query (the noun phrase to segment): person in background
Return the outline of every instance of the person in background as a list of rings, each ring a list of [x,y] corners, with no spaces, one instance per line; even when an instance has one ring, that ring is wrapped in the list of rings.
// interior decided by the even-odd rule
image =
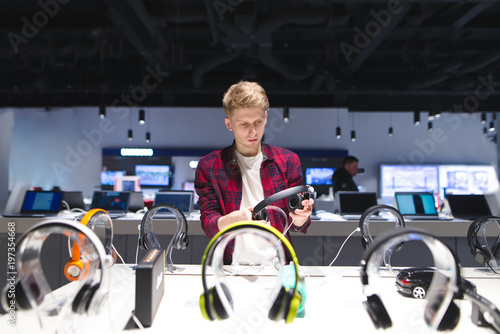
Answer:
[[[234,140],[231,146],[212,152],[200,159],[195,174],[195,188],[199,198],[198,202],[201,214],[200,219],[205,234],[210,238],[226,227],[238,222],[252,220],[252,208],[265,198],[283,190],[296,186],[303,185],[303,180],[301,164],[298,155],[289,150],[266,144],[262,142],[266,125],[269,102],[264,89],[256,82],[241,81],[231,86],[224,95],[222,103],[226,116],[224,120],[227,129],[233,133]],[[288,223],[277,210],[269,210],[270,224],[283,233],[289,226],[292,230],[305,233],[309,225],[314,199],[303,200],[304,209],[291,213],[287,210],[286,199],[273,204],[281,208],[289,217]],[[224,264],[250,264],[263,257],[257,253],[264,248],[257,240],[241,239],[237,238],[226,247]],[[284,235],[290,240],[289,232]],[[255,238],[262,242],[263,238]]]
[[[352,156],[348,156],[343,159],[342,167],[336,169],[332,177],[333,185],[333,190],[334,194],[339,191],[359,191],[357,186],[355,182],[353,181],[353,177],[357,175],[359,166],[359,161],[356,157]]]

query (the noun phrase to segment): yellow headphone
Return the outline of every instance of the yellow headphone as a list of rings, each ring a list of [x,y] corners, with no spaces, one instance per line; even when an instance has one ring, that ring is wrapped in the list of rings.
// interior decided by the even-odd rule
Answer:
[[[88,227],[92,230],[98,224],[103,224],[105,231],[105,239],[103,243],[105,248],[106,253],[113,256],[113,265],[116,261],[117,256],[112,247],[113,229],[112,221],[108,213],[102,209],[93,209],[89,211],[81,218],[80,223]],[[82,272],[84,267],[82,260],[81,261],[80,249],[76,241],[74,241],[72,247],[72,252],[71,259],[65,264],[64,271],[65,276],[69,281],[74,281],[86,276],[89,273]]]
[[[208,320],[220,320],[227,319],[230,314],[223,302],[216,287],[219,286],[225,298],[232,307],[232,299],[228,286],[223,282],[218,282],[213,288],[208,288],[206,278],[206,272],[207,266],[210,262],[216,270],[221,270],[222,266],[216,265],[222,261],[222,256],[218,257],[214,257],[214,250],[221,241],[226,239],[231,240],[237,235],[243,233],[252,233],[252,229],[266,232],[261,235],[276,245],[276,240],[273,236],[277,237],[285,247],[290,254],[294,265],[295,281],[293,285],[293,289],[282,285],[269,311],[268,316],[270,320],[279,321],[284,319],[286,323],[291,323],[296,316],[302,300],[302,296],[298,291],[298,286],[301,281],[299,274],[299,263],[292,245],[278,230],[271,226],[256,222],[248,221],[242,221],[229,226],[217,233],[210,241],[202,258],[202,280],[204,292],[200,297],[200,308],[203,317]],[[217,274],[214,277],[219,278]]]

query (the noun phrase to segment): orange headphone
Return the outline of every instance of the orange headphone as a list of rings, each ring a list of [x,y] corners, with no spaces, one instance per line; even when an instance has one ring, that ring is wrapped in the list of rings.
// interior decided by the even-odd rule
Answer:
[[[117,255],[112,246],[113,232],[113,226],[112,221],[108,213],[102,209],[92,209],[85,214],[80,220],[82,224],[88,227],[95,232],[95,227],[99,225],[104,225],[104,229],[105,233],[104,240],[100,239],[104,246],[106,253],[113,256],[113,265],[116,261]],[[64,271],[65,276],[68,280],[73,281],[77,280],[83,277],[84,278],[88,275],[88,271],[84,267],[80,254],[80,248],[75,240],[73,243],[71,254],[71,259],[65,264]],[[82,245],[84,236],[80,234],[78,235]]]

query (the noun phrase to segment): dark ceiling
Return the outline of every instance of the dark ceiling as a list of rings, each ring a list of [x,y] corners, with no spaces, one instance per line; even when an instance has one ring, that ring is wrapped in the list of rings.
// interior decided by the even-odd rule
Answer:
[[[0,27],[3,38],[0,47],[0,106],[44,106],[48,108],[56,106],[126,105],[163,106],[220,106],[222,94],[230,84],[242,79],[259,81],[268,92],[272,106],[309,107],[346,107],[354,111],[409,111],[418,110],[497,111],[500,105],[500,2],[491,0],[460,1],[444,0],[385,1],[327,0],[292,1],[284,0],[255,1],[247,0],[180,0],[176,1],[144,0],[1,0]]]

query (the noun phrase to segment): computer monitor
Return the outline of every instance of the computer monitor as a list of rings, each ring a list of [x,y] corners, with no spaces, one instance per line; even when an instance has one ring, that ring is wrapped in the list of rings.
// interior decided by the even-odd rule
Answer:
[[[309,167],[305,169],[305,174],[306,184],[314,186],[315,185],[333,185],[332,178],[334,171],[334,167]]]
[[[170,184],[171,169],[169,165],[144,165],[140,164],[135,166],[135,175],[139,177],[141,186],[152,187],[168,187]]]
[[[439,165],[440,196],[451,193],[456,194],[476,194],[491,193],[498,191],[499,185],[498,178],[495,169],[492,165],[478,165],[456,164],[454,165]]]
[[[395,192],[426,192],[437,193],[439,188],[438,169],[438,165],[409,165],[387,164],[382,164],[380,167],[380,196],[385,199],[393,200]]]
[[[100,180],[101,185],[106,186],[114,186],[116,177],[122,177],[126,174],[125,173],[124,171],[101,171]]]

